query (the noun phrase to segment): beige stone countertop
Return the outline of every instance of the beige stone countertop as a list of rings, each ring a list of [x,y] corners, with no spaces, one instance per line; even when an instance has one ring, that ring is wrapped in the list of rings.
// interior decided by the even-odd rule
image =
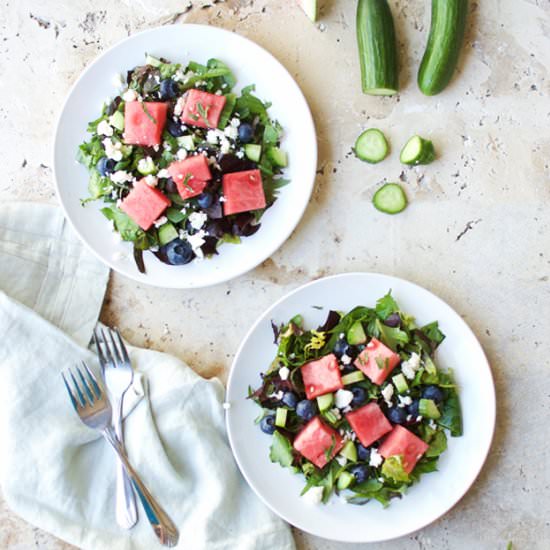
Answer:
[[[56,202],[50,157],[55,120],[71,84],[95,56],[126,36],[146,28],[174,22],[204,22],[241,33],[268,49],[292,72],[308,99],[317,125],[320,156],[315,192],[303,219],[292,236],[275,255],[249,274],[212,288],[189,291],[161,290],[136,283],[112,273],[101,320],[120,327],[125,337],[135,345],[164,350],[183,358],[202,375],[226,377],[237,346],[256,317],[270,304],[298,285],[322,276],[347,271],[376,271],[403,277],[428,288],[452,305],[473,328],[490,358],[497,388],[498,418],[494,446],[477,482],[457,506],[436,523],[409,537],[378,545],[342,545],[295,532],[299,549],[334,550],[341,548],[504,550],[510,540],[518,550],[550,548],[550,456],[548,426],[550,410],[550,354],[546,338],[550,332],[550,160],[550,3],[546,0],[513,0],[471,1],[470,26],[458,74],[447,91],[433,98],[423,97],[414,82],[429,23],[429,1],[391,0],[401,51],[401,94],[391,98],[366,97],[360,91],[355,35],[355,1],[326,0],[319,25],[312,25],[292,1],[258,0],[120,0],[3,0],[0,6],[0,153],[2,161],[0,199]],[[0,501],[0,548],[58,550],[68,546],[18,519]],[[374,167],[356,160],[349,150],[360,130],[372,125],[381,128],[393,144],[393,155]],[[399,216],[381,215],[370,205],[373,192],[383,179],[403,181],[411,205]],[[402,168],[397,153],[406,139],[417,132],[433,139],[440,158],[426,168]]]

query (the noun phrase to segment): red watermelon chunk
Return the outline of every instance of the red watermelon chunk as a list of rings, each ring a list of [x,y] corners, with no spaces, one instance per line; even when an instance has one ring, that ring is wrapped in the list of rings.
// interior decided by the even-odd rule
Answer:
[[[150,187],[143,179],[136,182],[133,188],[121,203],[120,209],[124,212],[136,223],[144,230],[148,230],[164,211],[171,203],[170,199],[157,189]]]
[[[400,363],[400,357],[376,338],[372,338],[365,348],[358,357],[354,364],[359,369],[375,384],[380,385],[385,381],[392,371]]]
[[[223,203],[224,215],[228,215],[243,212],[265,208],[266,202],[260,171],[256,169],[225,174],[222,180],[225,202]]]
[[[392,430],[392,426],[376,402],[371,402],[366,405],[361,407],[350,413],[346,414],[346,418],[363,446],[367,447],[379,439],[384,435]]]
[[[212,178],[207,159],[204,155],[201,154],[192,156],[180,161],[173,162],[167,169],[170,174],[178,189],[179,194],[184,200],[198,195],[203,191],[207,184],[206,182]]]
[[[319,468],[323,467],[339,452],[343,445],[343,440],[337,431],[328,426],[321,421],[319,417],[315,417],[299,432],[294,441],[293,445],[295,450]],[[332,450],[328,461],[325,454],[332,446]]]
[[[168,104],[160,102],[148,102],[132,101],[125,104],[124,133],[124,140],[126,144],[146,146],[151,146],[160,145],[163,130],[165,125],[167,114]]]
[[[336,390],[344,387],[342,382],[341,375],[337,359],[333,353],[317,360],[306,363],[301,368],[301,372],[307,398],[312,400],[316,397]]]
[[[224,95],[217,95],[195,89],[191,89],[188,93],[181,118],[182,122],[191,125],[203,128],[217,128],[221,114],[225,105],[226,99]]]
[[[395,425],[391,433],[385,439],[379,449],[379,453],[385,458],[400,455],[403,457],[403,468],[408,473],[412,472],[417,462],[430,446],[410,431],[399,425]]]

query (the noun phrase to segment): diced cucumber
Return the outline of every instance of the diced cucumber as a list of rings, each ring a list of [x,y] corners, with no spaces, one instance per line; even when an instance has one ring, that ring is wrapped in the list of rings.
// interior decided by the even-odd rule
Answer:
[[[352,462],[357,462],[357,450],[355,445],[353,441],[348,440],[341,449],[340,454]]]
[[[380,211],[389,214],[396,214],[404,210],[407,205],[407,199],[403,190],[399,184],[393,183],[387,183],[377,190],[373,197],[373,205]]]
[[[267,149],[266,154],[267,158],[275,165],[282,168],[286,167],[288,164],[288,160],[286,152],[277,147],[272,146]]]
[[[161,226],[158,230],[158,236],[159,242],[161,246],[166,244],[172,241],[178,237],[178,233],[176,229],[172,223],[168,222]]]
[[[347,374],[341,377],[342,383],[345,385],[349,385],[354,383],[359,382],[365,379],[365,376],[362,371],[358,370]]]
[[[355,478],[354,478],[353,474],[350,473],[346,471],[342,471],[340,475],[337,480],[337,487],[339,490],[343,490],[348,488],[353,482]]]
[[[140,174],[145,175],[149,175],[153,174],[157,172],[157,168],[154,162],[151,157],[146,157],[139,160],[137,164],[137,170]]]
[[[400,162],[404,164],[411,165],[430,164],[435,158],[435,151],[432,142],[416,135],[409,139],[403,148],[400,154]]]
[[[357,345],[365,343],[367,339],[363,326],[361,321],[355,321],[348,331],[346,336],[347,340],[350,345]]]
[[[254,162],[260,162],[261,154],[262,150],[262,146],[257,144],[244,144],[244,150],[245,154],[248,159]]]
[[[179,146],[187,150],[187,151],[191,151],[195,149],[195,145],[194,136],[190,135],[187,135],[176,138],[176,139]]]
[[[370,163],[377,163],[383,160],[388,155],[389,149],[388,143],[384,135],[379,129],[371,128],[363,132],[357,139],[354,148],[354,152],[359,159]]]
[[[122,132],[124,129],[124,117],[123,113],[119,111],[115,111],[109,118],[109,122],[113,127]]]
[[[159,59],[149,54],[146,54],[146,56],[145,63],[152,66],[156,68],[160,67],[163,63]]]
[[[317,397],[317,401],[318,407],[321,412],[325,411],[329,409],[333,406],[334,402],[334,397],[333,393],[328,393]]]
[[[330,410],[329,410],[322,413],[323,417],[330,423],[332,424],[336,424],[339,420],[339,418]]]
[[[424,417],[432,419],[438,419],[441,415],[440,411],[434,401],[430,399],[419,399],[419,414]]]
[[[276,412],[275,421],[275,425],[278,427],[284,428],[285,427],[287,418],[288,410],[284,408],[277,408]]]
[[[398,392],[398,393],[402,394],[404,393],[409,389],[408,384],[403,374],[401,373],[392,377],[393,384],[394,384]]]

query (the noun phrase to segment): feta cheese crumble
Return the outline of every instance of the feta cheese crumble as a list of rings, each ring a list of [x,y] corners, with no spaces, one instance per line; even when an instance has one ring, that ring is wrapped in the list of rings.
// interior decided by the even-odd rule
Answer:
[[[374,448],[371,448],[370,454],[369,465],[376,468],[380,466],[381,465],[383,461],[383,457],[379,453],[377,449],[373,447]]]
[[[102,141],[105,151],[107,157],[114,160],[118,163],[122,158],[122,153],[121,148],[122,146],[120,142],[113,142],[113,140],[107,137]]]
[[[202,228],[204,224],[207,220],[207,214],[203,212],[194,212],[190,214],[188,219],[190,224],[193,228],[198,230]]]
[[[233,117],[230,121],[229,123],[231,127],[237,128],[240,126],[241,122],[239,118]]]
[[[390,408],[393,404],[391,400],[393,396],[394,392],[394,388],[392,384],[388,384],[381,392],[382,395],[386,403]]]
[[[127,182],[132,181],[132,175],[126,171],[122,170],[118,170],[110,175],[110,179],[115,183],[117,183],[121,184]]]
[[[156,187],[158,183],[158,178],[153,175],[146,175],[144,179],[145,183],[150,187]]]
[[[186,238],[198,258],[203,258],[204,254],[201,247],[205,242],[205,235],[206,235],[205,231],[201,229],[193,235],[187,235]]]
[[[268,397],[273,399],[280,400],[283,398],[284,394],[284,392],[280,390],[278,391],[268,395]]]
[[[415,352],[413,352],[408,360],[402,362],[401,367],[402,371],[406,378],[413,380],[420,365],[420,356]]]
[[[287,380],[289,376],[290,372],[290,370],[285,366],[284,366],[279,369],[279,375],[282,381],[283,380]]]
[[[102,120],[97,126],[96,130],[98,135],[101,135],[109,137],[113,135],[113,128],[109,123],[108,121],[104,120]]]
[[[412,403],[412,399],[409,395],[405,396],[399,395],[398,398],[399,400],[398,407],[402,408],[411,404]]]
[[[187,159],[188,154],[187,150],[185,148],[181,148],[177,151],[176,156],[178,160],[184,160],[186,157]]]
[[[321,503],[323,495],[323,487],[315,487],[310,488],[302,497],[308,504],[317,505]]]
[[[153,162],[152,158],[150,156],[146,156],[148,157],[143,158],[138,161],[137,166],[138,171],[142,172],[143,171],[147,171]]]
[[[166,216],[161,216],[154,222],[154,226],[157,228],[158,228],[168,222],[168,220]]]
[[[237,128],[230,125],[228,125],[224,130],[224,135],[230,139],[235,140],[237,139],[238,135],[238,130]]]
[[[123,93],[121,97],[125,102],[129,102],[136,101],[138,97],[138,95],[135,90],[131,89],[128,89]]]
[[[174,109],[174,114],[178,116],[182,114],[185,105],[185,101],[186,101],[184,97],[180,97],[177,101],[175,106]]]
[[[169,172],[166,168],[164,168],[160,170],[159,171],[157,174],[157,177],[160,178],[164,178],[166,179],[171,177],[170,173]]]
[[[343,354],[340,359],[343,365],[347,365],[351,364],[352,358],[346,354]]]
[[[338,389],[335,395],[335,404],[338,409],[343,409],[347,407],[351,402],[353,398],[353,394],[351,391],[343,389]]]

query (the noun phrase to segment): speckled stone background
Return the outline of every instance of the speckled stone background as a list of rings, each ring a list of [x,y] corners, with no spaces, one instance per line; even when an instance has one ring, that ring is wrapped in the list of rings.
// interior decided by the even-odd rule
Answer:
[[[414,80],[429,26],[429,1],[391,0],[401,49],[401,95],[391,98],[366,97],[360,93],[354,29],[354,0],[325,0],[320,23],[313,26],[291,1],[259,0],[123,0],[2,0],[0,7],[0,157],[2,161],[0,200],[18,199],[55,202],[50,155],[55,120],[71,83],[100,52],[132,33],[153,26],[175,22],[203,22],[233,30],[259,42],[288,67],[308,98],[317,125],[320,155],[316,188],[307,212],[291,239],[270,259],[248,275],[207,290],[167,291],[142,286],[112,274],[101,320],[118,325],[131,343],[164,350],[183,358],[201,374],[225,378],[237,345],[255,318],[276,299],[302,283],[324,275],[353,270],[379,271],[407,278],[434,291],[456,309],[476,331],[491,361],[498,391],[498,424],[492,452],[475,486],[449,514],[421,532],[393,542],[370,546],[332,543],[296,532],[299,549],[375,548],[388,549],[504,549],[510,540],[518,550],[550,548],[550,455],[548,431],[550,388],[548,343],[550,300],[549,200],[550,94],[550,2],[546,0],[503,0],[471,1],[470,26],[459,72],[451,87],[438,97],[423,98]],[[59,550],[69,547],[18,519],[0,503],[0,548]],[[373,124],[383,129],[394,146],[393,156],[378,166],[363,165],[349,151],[360,130]],[[394,217],[378,214],[370,204],[373,191],[384,178],[402,181],[412,204],[404,213]],[[411,134],[419,132],[434,139],[440,158],[427,168],[405,169],[398,162],[398,149]]]

